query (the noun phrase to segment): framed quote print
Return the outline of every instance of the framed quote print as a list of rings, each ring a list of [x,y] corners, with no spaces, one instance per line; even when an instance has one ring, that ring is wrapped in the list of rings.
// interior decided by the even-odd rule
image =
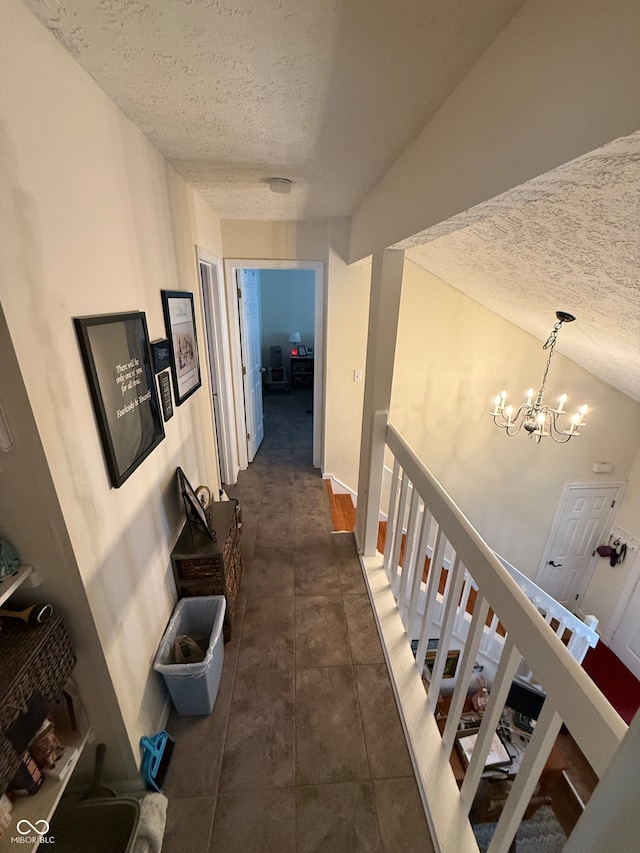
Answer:
[[[163,439],[165,434],[151,359],[146,319],[144,312],[125,313],[75,318],[74,323],[107,466],[113,487],[119,488],[124,482]]]

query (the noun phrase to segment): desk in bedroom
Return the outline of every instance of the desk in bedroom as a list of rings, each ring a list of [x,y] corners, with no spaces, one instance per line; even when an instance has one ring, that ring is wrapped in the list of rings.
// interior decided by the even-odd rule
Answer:
[[[504,770],[492,769],[487,771],[478,790],[471,813],[472,823],[495,821],[503,806],[516,773],[519,761],[512,766],[507,766]],[[557,786],[567,765],[562,751],[554,744],[540,776],[538,789],[527,810],[526,817],[544,802],[549,802],[553,791]],[[450,756],[450,764],[459,787],[465,778],[466,766],[455,744]],[[444,714],[438,722],[440,729],[444,730],[451,697],[443,697],[437,708]],[[463,718],[469,722],[472,716],[476,718],[479,726],[482,718],[473,711],[469,700],[463,710]],[[522,743],[518,744],[516,751],[512,748],[510,752],[517,751],[521,753],[519,757],[521,761],[527,739],[523,732]]]
[[[295,356],[291,355],[291,381],[293,387],[312,387],[314,374],[314,360],[313,356]]]

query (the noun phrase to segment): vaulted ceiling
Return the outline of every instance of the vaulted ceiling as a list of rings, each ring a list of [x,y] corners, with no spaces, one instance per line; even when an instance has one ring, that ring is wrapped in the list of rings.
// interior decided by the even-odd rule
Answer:
[[[23,0],[98,84],[223,219],[299,219],[351,215],[517,11],[525,0],[269,0]],[[558,349],[595,375],[640,401],[640,134],[636,134],[555,170],[405,242],[409,257],[469,296],[544,341],[559,308],[577,314],[579,321],[559,339]],[[275,176],[293,180],[290,195],[271,193],[267,181]]]

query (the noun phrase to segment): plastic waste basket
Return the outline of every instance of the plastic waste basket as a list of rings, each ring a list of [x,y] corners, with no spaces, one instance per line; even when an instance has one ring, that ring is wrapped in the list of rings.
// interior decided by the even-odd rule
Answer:
[[[205,715],[210,713],[214,706],[222,671],[224,655],[223,624],[226,606],[225,596],[189,596],[178,601],[157,651],[153,668],[163,676],[178,715]],[[174,662],[174,647],[176,638],[181,635],[187,635],[206,648],[205,658],[200,662],[179,664]]]

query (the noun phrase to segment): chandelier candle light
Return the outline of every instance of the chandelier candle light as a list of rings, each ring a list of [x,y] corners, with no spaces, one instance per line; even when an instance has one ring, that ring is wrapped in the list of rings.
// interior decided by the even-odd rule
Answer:
[[[529,434],[529,438],[535,437],[538,444],[544,436],[551,436],[553,440],[559,443],[565,443],[580,433],[578,428],[586,426],[584,419],[589,407],[585,404],[571,418],[568,429],[559,430],[557,423],[558,416],[566,413],[563,407],[567,399],[567,394],[562,394],[556,409],[543,404],[543,395],[545,391],[545,385],[556,343],[558,333],[563,323],[574,322],[575,316],[562,311],[556,311],[558,320],[542,349],[550,349],[541,386],[534,401],[534,388],[528,389],[526,402],[521,404],[515,413],[512,405],[506,405],[506,390],[496,396],[494,402],[494,410],[490,413],[496,425],[506,431],[509,436],[516,435],[523,427]]]

